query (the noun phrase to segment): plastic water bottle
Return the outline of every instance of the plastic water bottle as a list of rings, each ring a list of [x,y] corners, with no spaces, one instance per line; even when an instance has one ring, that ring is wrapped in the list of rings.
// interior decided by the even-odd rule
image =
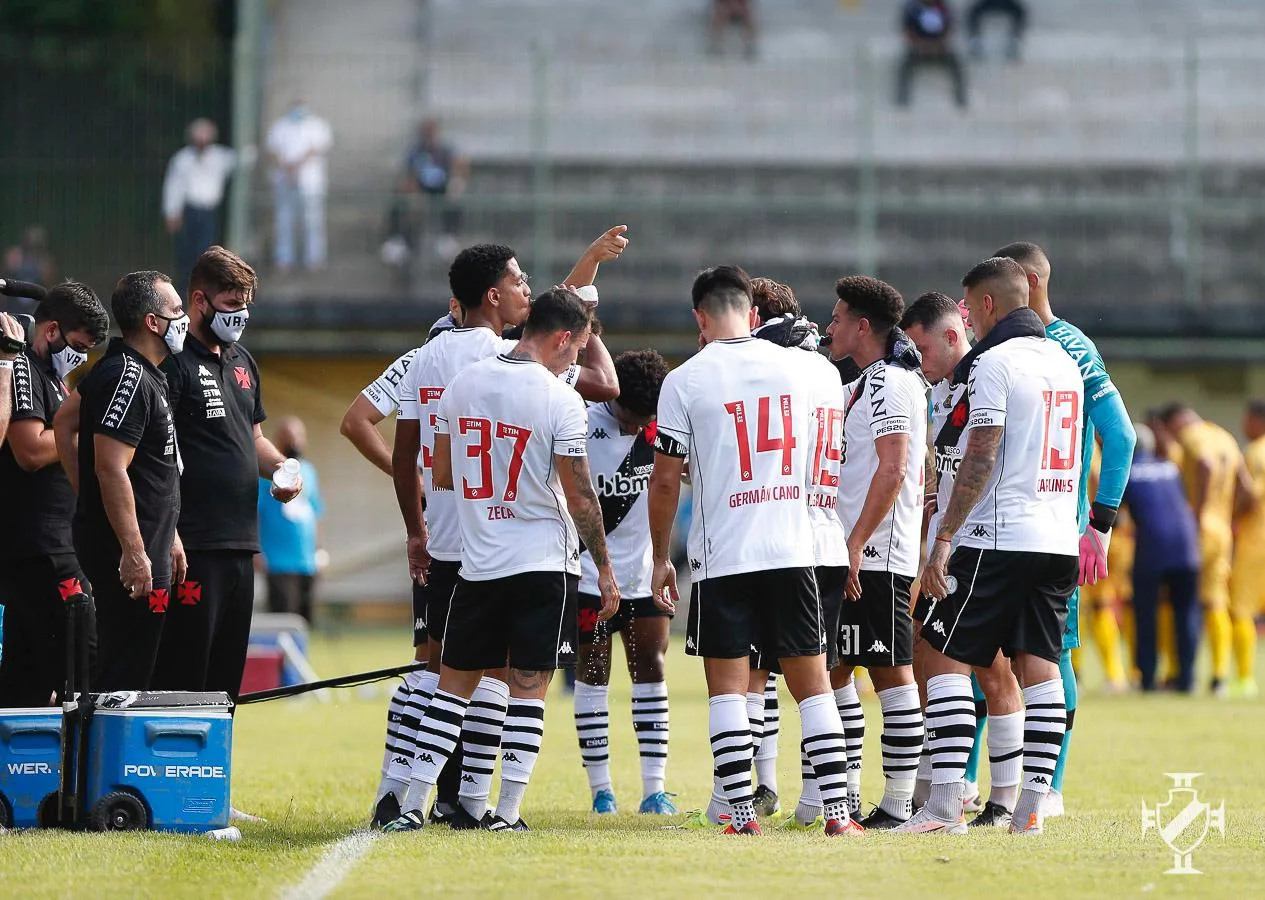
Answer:
[[[280,467],[274,473],[272,480],[274,490],[287,491],[293,490],[300,482],[300,464],[298,460],[293,458],[287,458]]]

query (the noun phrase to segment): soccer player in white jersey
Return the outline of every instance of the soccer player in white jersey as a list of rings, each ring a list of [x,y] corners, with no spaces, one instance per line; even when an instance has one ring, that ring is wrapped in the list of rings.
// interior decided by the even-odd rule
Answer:
[[[788,688],[799,704],[806,751],[820,787],[828,836],[859,831],[848,815],[843,732],[829,688],[825,652],[827,637],[815,579],[812,522],[808,512],[815,434],[816,369],[810,368],[806,354],[751,337],[756,318],[749,277],[739,268],[719,267],[703,271],[692,285],[693,308],[706,346],[666,377],[660,396],[656,436],[656,460],[650,488],[649,509],[654,568],[652,588],[657,602],[672,612],[677,600],[675,570],[670,560],[670,542],[685,460],[689,456],[694,512],[687,546],[693,579],[686,652],[703,658],[709,693],[709,725],[714,761],[733,815],[726,833],[760,835],[752,802],[752,737],[746,709],[750,649],[754,645],[780,660]]]
[[[924,528],[933,544],[943,509],[947,509],[958,466],[965,450],[970,407],[965,380],[954,381],[954,370],[971,349],[960,305],[943,293],[924,293],[907,311],[901,325],[920,352],[923,374],[932,382],[926,470]],[[969,821],[970,826],[1008,827],[1019,790],[1023,745],[1023,697],[1008,660],[999,652],[992,666],[975,673],[981,690],[975,696],[977,716],[988,713],[987,747],[990,761],[990,795],[979,814]],[[931,752],[924,741],[914,802],[916,808],[924,804],[931,790]],[[914,650],[915,675],[925,698],[927,644],[916,634]],[[916,600],[913,617],[917,629],[926,622],[934,601],[923,591]],[[969,784],[963,804],[972,799]]]
[[[468,705],[485,672],[509,665],[509,698],[501,748],[502,778],[500,798],[487,826],[491,830],[526,830],[520,807],[541,745],[546,694],[554,669],[573,664],[578,643],[576,597],[581,539],[593,556],[602,606],[599,615],[605,620],[617,612],[620,593],[607,551],[602,514],[587,467],[585,406],[577,394],[556,377],[573,364],[588,335],[591,314],[572,291],[556,289],[542,294],[532,305],[522,340],[513,348],[463,369],[446,388],[436,413],[437,434],[431,476],[435,487],[453,491],[461,541],[461,564],[444,631],[438,684],[417,729],[417,751],[400,817],[386,827],[393,831],[416,830],[424,825],[426,803],[443,766],[460,742]]]
[[[653,602],[650,589],[652,561],[645,493],[654,461],[654,422],[661,385],[668,369],[658,351],[643,350],[624,352],[614,359],[620,393],[617,399],[588,405],[588,459],[601,509],[609,553],[621,594],[619,609],[609,621],[601,622],[598,572],[587,546],[580,555],[581,577],[579,588],[579,638],[574,707],[578,743],[596,814],[617,812],[609,759],[609,686],[613,634],[621,633],[632,687],[632,721],[638,744],[642,777],[641,814],[674,814],[676,810],[664,788],[670,723],[664,659],[668,645],[670,617]]]
[[[862,371],[860,378],[845,387],[844,457],[840,474],[840,514],[846,529],[849,566],[847,601],[843,604],[838,635],[841,666],[832,673],[832,685],[848,739],[849,800],[856,812],[860,805],[861,756],[864,721],[853,677],[854,667],[867,666],[884,713],[881,741],[885,789],[879,805],[861,823],[865,828],[889,829],[909,820],[923,735],[922,711],[912,669],[912,626],[909,608],[911,586],[919,564],[927,407],[926,386],[913,345],[897,327],[904,312],[904,300],[894,287],[870,276],[847,276],[836,283],[837,300],[829,329],[832,357],[850,356]]]
[[[991,257],[972,268],[963,279],[970,324],[979,342],[957,368],[967,374],[968,436],[947,507],[943,510],[921,579],[922,590],[936,601],[920,634],[927,643],[927,729],[931,732],[932,788],[926,805],[897,832],[965,832],[961,787],[976,723],[969,673],[992,666],[999,651],[1010,658],[1023,689],[1025,706],[1023,784],[1010,827],[1012,833],[1038,834],[1042,831],[1041,802],[1049,788],[1066,724],[1059,660],[1070,595],[1077,585],[1079,538],[1077,506],[1081,459],[1083,386],[1078,368],[1058,343],[1047,338],[1040,318],[1028,307],[1028,283],[1024,269],[1012,260]]]

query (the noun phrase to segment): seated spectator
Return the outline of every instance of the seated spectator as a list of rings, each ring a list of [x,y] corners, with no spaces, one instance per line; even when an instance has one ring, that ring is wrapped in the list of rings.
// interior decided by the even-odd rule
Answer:
[[[297,613],[312,622],[315,579],[329,558],[321,547],[319,520],[325,515],[316,469],[303,456],[306,444],[306,429],[298,417],[288,416],[281,422],[273,442],[284,455],[300,461],[303,491],[286,504],[272,496],[270,480],[260,478],[258,504],[261,551],[267,583],[267,603],[270,613]]]
[[[752,10],[751,0],[713,0],[710,27],[709,52],[717,56],[723,51],[724,34],[726,26],[732,24],[738,26],[742,33],[745,44],[745,52],[748,59],[754,58],[756,54],[756,27]]]
[[[955,100],[960,109],[967,106],[965,74],[960,58],[953,48],[951,41],[953,26],[952,14],[945,0],[908,0],[903,10],[901,24],[906,43],[906,52],[899,66],[896,103],[900,106],[908,106],[913,72],[920,67],[933,66],[947,68],[953,81]]]
[[[967,21],[968,38],[972,55],[976,58],[984,58],[984,43],[982,37],[982,21],[989,16],[1004,16],[1009,19],[1010,29],[1007,50],[1007,58],[1014,62],[1019,59],[1022,39],[1027,26],[1028,12],[1023,0],[976,0],[968,12]]]
[[[460,227],[461,211],[456,202],[464,192],[470,173],[470,162],[451,144],[442,139],[438,120],[426,119],[421,123],[418,142],[408,153],[396,200],[389,213],[389,236],[381,251],[383,261],[393,265],[402,265],[412,250],[419,224],[411,221],[405,195],[421,193],[428,196],[439,209],[439,224],[441,232],[435,242],[436,254],[443,258],[454,257],[460,246],[456,235]]]

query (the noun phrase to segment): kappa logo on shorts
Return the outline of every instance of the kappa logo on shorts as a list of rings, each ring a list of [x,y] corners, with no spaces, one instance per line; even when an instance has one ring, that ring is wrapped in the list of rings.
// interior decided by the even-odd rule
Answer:
[[[426,625],[425,618],[419,617],[415,619],[414,626],[414,630],[421,630],[425,629]]]
[[[887,653],[888,649],[881,640],[875,640],[873,644],[869,649],[868,652]]]
[[[971,532],[971,537],[981,538],[985,538],[989,536],[988,531],[984,525],[977,525]]]
[[[931,624],[931,630],[942,636],[946,636],[946,631],[942,621],[938,619]]]
[[[696,649],[696,645],[694,639],[691,637],[687,636],[686,644],[686,648],[692,650]]]
[[[571,644],[568,642],[563,642],[559,649],[559,654],[565,655],[572,654],[573,650]]]

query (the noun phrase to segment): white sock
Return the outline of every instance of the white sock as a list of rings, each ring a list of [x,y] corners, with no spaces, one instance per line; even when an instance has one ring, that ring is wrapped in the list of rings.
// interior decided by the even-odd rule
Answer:
[[[438,779],[441,770],[455,749],[461,734],[463,721],[468,704],[466,699],[437,689],[417,729],[416,754],[409,784],[401,808],[405,811],[425,811],[425,803]]]
[[[847,777],[850,812],[854,815],[859,814],[861,803],[861,787],[862,757],[865,729],[864,716],[854,680],[841,688],[834,690],[833,695],[843,725],[848,763]]]
[[[883,731],[881,737],[885,791],[880,807],[890,815],[902,819],[908,819],[912,814],[912,803],[919,761],[924,740],[924,725],[917,685],[901,685],[878,692],[878,696],[883,713]]]
[[[633,684],[631,704],[633,724],[638,743],[643,791],[643,799],[665,790],[666,765],[669,740],[669,708],[666,682]]]
[[[932,757],[932,789],[927,805],[928,812],[943,821],[957,822],[962,816],[961,795],[967,760],[974,742],[975,732],[975,706],[969,675],[946,674],[929,678],[927,687],[926,725]]]
[[[846,822],[849,817],[847,768],[848,761],[842,723],[832,695],[825,693],[808,697],[799,704],[802,733],[802,748],[812,767],[826,820],[835,819]]]
[[[924,745],[919,758],[919,763],[913,801],[913,805],[917,808],[925,804],[930,793],[932,770],[931,755],[926,736],[924,731]]]
[[[706,817],[713,824],[720,824],[722,816],[730,816],[730,812],[728,800],[725,795],[724,787],[714,768],[713,775],[713,790],[706,811]]]
[[[406,744],[401,735],[402,727],[406,725],[415,733],[416,721],[407,716],[405,708],[408,696],[416,687],[423,671],[416,671],[408,673],[393,692],[389,700],[384,753],[380,773],[380,779],[374,801],[374,807],[388,792],[394,792],[399,800],[407,786],[407,779],[395,779],[391,777],[391,765],[394,757],[402,757],[411,764],[413,753],[411,742]]]
[[[519,820],[521,803],[538,757],[543,737],[545,706],[544,700],[510,698],[501,747],[502,784],[495,815],[512,824]]]
[[[592,685],[576,680],[574,698],[575,723],[582,762],[586,772],[591,791],[594,796],[601,790],[611,790],[611,781],[609,755],[609,718],[608,685]]]
[[[755,762],[757,784],[766,786],[775,793],[778,789],[777,772],[778,742],[780,727],[780,709],[776,676],[770,673],[763,694],[763,727],[761,737],[756,747]]]
[[[712,696],[709,701],[709,732],[715,768],[729,804],[732,817],[731,823],[737,829],[756,819],[752,803],[751,771],[753,758],[751,725],[747,715],[745,698],[740,693]],[[763,703],[762,695],[757,695],[760,699],[760,710],[762,715]]]
[[[812,824],[823,809],[820,791],[817,784],[812,764],[805,752],[801,748],[801,772],[802,782],[801,793],[795,813],[797,821],[803,825]],[[845,785],[846,783],[846,767],[845,769]]]
[[[484,675],[472,696],[461,737],[463,748],[463,768],[459,792],[459,801],[469,814],[479,821],[487,810],[495,764],[499,753],[509,699],[508,684]]]
[[[1024,735],[1024,711],[1020,711],[1001,716],[989,716],[986,737],[990,763],[990,800],[1013,811],[1018,795],[1018,788],[1022,774]]]
[[[418,725],[425,712],[438,685],[439,677],[437,672],[423,669],[418,675],[415,686],[410,692],[405,702],[399,734],[399,744],[410,752],[393,755],[388,767],[388,777],[394,781],[407,782],[411,776],[413,758],[416,754],[417,732]]]

